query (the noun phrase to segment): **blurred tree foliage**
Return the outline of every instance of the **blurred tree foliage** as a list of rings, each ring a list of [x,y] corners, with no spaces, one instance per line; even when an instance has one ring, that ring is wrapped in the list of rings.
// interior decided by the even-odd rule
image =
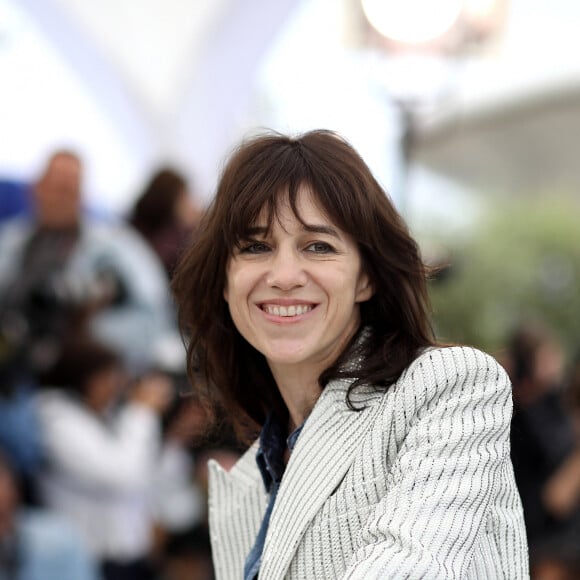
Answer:
[[[450,251],[450,266],[430,283],[435,325],[439,340],[467,343],[492,352],[502,347],[510,333],[520,321],[540,321],[550,326],[559,335],[568,351],[575,354],[580,348],[580,200],[557,196],[542,196],[525,199],[517,198],[491,208],[467,240],[440,240]]]

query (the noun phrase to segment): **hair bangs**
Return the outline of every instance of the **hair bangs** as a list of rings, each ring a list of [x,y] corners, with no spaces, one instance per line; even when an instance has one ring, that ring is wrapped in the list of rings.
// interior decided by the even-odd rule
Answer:
[[[269,165],[261,166],[257,172],[247,179],[240,175],[239,185],[231,196],[231,203],[223,233],[227,248],[231,252],[235,247],[239,247],[241,242],[251,236],[252,229],[256,227],[265,228],[266,234],[270,232],[275,222],[280,222],[279,217],[282,208],[287,204],[300,222],[304,224],[297,207],[297,200],[300,189],[305,186],[310,189],[308,172],[303,161],[292,146],[288,147],[283,159],[272,159]]]

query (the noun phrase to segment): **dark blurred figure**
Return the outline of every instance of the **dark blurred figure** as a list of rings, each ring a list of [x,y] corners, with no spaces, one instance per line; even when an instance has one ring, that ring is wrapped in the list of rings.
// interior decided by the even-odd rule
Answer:
[[[112,345],[122,353],[128,363],[136,367],[146,367],[154,356],[155,342],[162,334],[175,332],[166,277],[159,261],[152,251],[132,229],[120,223],[115,224],[88,220],[82,208],[81,190],[83,166],[78,156],[72,151],[57,151],[50,158],[43,173],[31,190],[33,215],[20,217],[4,223],[0,228],[0,374],[9,375],[9,380],[19,380],[18,375],[32,375],[46,367],[56,357],[60,339],[82,320],[100,340]]]
[[[210,421],[208,411],[199,399],[194,396],[186,376],[173,375],[176,392],[180,393],[164,417],[164,443],[162,461],[154,483],[158,522],[158,550],[163,580],[213,580],[214,576],[209,534],[208,515],[208,486],[207,461],[212,458],[218,460],[226,470],[232,467],[241,454],[241,448],[234,435],[232,428],[225,419]]]
[[[187,579],[210,580],[214,577],[206,523],[207,519],[207,496],[196,477],[197,465],[194,452],[197,442],[203,438],[207,430],[207,422],[202,407],[189,395],[177,396],[164,418],[164,442],[162,459],[154,485],[154,497],[157,520],[157,551],[163,580],[176,580]],[[179,393],[186,393],[190,389],[185,378],[175,376],[173,379]]]
[[[570,368],[566,391],[566,401],[570,407],[573,418],[575,431],[577,440],[580,440],[580,353],[578,353],[572,363]]]
[[[514,408],[511,435],[511,452],[517,484],[521,495],[528,537],[531,563],[531,577],[543,580],[572,580],[580,577],[580,514],[577,505],[571,504],[564,509],[559,500],[559,489],[554,490],[555,482],[562,479],[563,470],[576,453],[576,438],[571,414],[566,407],[563,396],[565,359],[562,347],[554,335],[545,328],[530,325],[521,328],[514,333],[509,345],[507,368],[513,382]]]
[[[99,578],[96,565],[78,536],[75,529],[64,520],[47,510],[24,508],[20,503],[19,492],[12,468],[10,463],[0,450],[0,580],[95,580]]]
[[[195,528],[181,534],[172,536],[165,546],[165,561],[163,571],[163,580],[213,580],[214,576],[209,541],[209,534],[205,529]]]
[[[153,248],[161,260],[169,277],[170,276],[189,237],[195,229],[203,213],[194,203],[185,177],[172,168],[161,168],[152,177],[143,192],[137,200],[130,216],[129,221]]]
[[[121,361],[114,351],[87,338],[75,337],[73,341],[65,343],[58,359],[42,378],[45,389],[38,396],[40,423],[47,461],[39,480],[42,498],[46,504],[75,523],[94,555],[102,564],[104,580],[153,580],[155,575],[152,558],[154,519],[151,495],[160,460],[161,446],[161,417],[172,399],[172,385],[164,376],[148,375],[128,386]]]

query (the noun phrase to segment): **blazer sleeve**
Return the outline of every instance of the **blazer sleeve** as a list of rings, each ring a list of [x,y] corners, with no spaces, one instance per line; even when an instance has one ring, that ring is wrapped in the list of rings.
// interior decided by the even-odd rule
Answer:
[[[473,556],[476,540],[485,530],[493,504],[502,493],[502,481],[513,479],[509,454],[509,431],[512,412],[511,386],[504,370],[488,355],[471,348],[455,347],[428,351],[419,357],[401,380],[394,417],[383,418],[382,428],[391,430],[400,441],[399,451],[387,471],[387,492],[372,512],[358,537],[359,543],[345,575],[348,579],[397,578],[465,578]]]

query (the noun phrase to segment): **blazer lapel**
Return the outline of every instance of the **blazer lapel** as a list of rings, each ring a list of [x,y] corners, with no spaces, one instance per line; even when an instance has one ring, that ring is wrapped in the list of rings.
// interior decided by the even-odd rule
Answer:
[[[340,483],[355,457],[362,439],[380,408],[377,402],[384,395],[369,387],[359,387],[351,397],[355,408],[366,407],[360,411],[353,411],[347,406],[346,395],[350,382],[341,380],[330,383],[324,390],[305,424],[292,453],[281,484],[269,526],[260,573],[261,577],[271,579],[283,578],[286,573],[306,528],[324,503]]]
[[[254,444],[238,461],[231,471],[227,472],[212,459],[208,464],[210,483],[209,514],[212,549],[217,578],[241,577],[244,561],[252,546],[258,531],[268,499],[255,459],[257,444]]]

